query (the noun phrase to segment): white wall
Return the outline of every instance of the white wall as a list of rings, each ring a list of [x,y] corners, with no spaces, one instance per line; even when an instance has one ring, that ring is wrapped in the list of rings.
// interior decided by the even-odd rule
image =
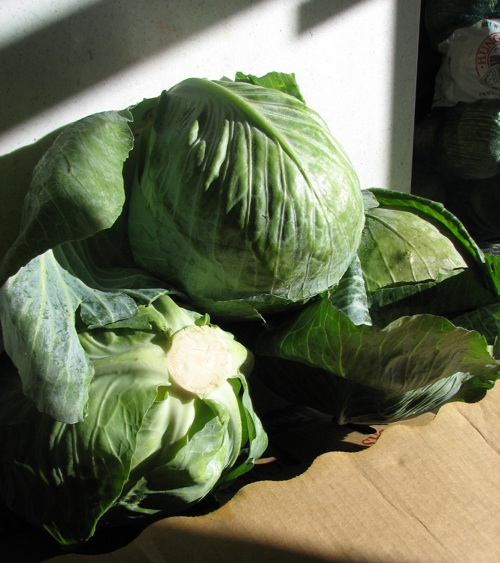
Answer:
[[[152,97],[190,75],[210,78],[231,77],[238,71],[260,75],[272,70],[295,73],[307,104],[322,115],[353,161],[363,187],[377,186],[410,191],[410,181],[417,40],[420,2],[415,0],[167,0],[1,0],[0,21],[0,156],[38,140],[53,129],[96,111],[123,108],[145,97]]]

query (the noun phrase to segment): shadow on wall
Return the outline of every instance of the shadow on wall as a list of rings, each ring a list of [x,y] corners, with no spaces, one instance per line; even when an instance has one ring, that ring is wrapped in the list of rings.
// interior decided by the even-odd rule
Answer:
[[[79,10],[0,50],[0,75],[3,79],[0,95],[0,134],[111,76],[156,54],[166,50],[209,27],[244,11],[273,0],[186,0],[182,3],[151,0],[129,3],[124,0],[102,0]],[[32,168],[55,137],[52,133],[34,144],[0,157],[0,199],[9,202],[8,209],[0,210],[0,258],[17,233],[22,202],[29,185]],[[407,57],[399,57],[407,49],[414,49],[416,62],[416,45],[410,44],[405,34],[408,27],[402,24],[407,16],[407,9],[403,3],[397,3],[397,20],[389,33],[395,33],[393,83],[387,85],[387,93],[393,99],[391,121],[387,126],[394,133],[388,158],[393,176],[397,166],[410,166],[404,143],[397,143],[398,122],[406,123],[406,110],[399,101],[408,90],[405,81],[414,70],[407,68]],[[311,32],[314,28],[368,0],[304,0],[297,4],[297,33],[299,37]],[[367,114],[367,120],[376,108],[359,108]],[[386,187],[395,185],[391,179]]]
[[[199,0],[187,0],[183,2],[166,2],[162,0],[147,0],[131,3],[120,0],[101,1],[77,10],[62,20],[57,21],[16,43],[7,46],[0,51],[0,75],[4,78],[0,95],[0,107],[10,109],[1,118],[0,133],[85,89],[180,42],[214,24],[264,0],[214,0],[209,3]]]
[[[306,0],[299,6],[298,25],[299,34],[303,34],[309,32],[313,28],[322,24],[330,18],[338,16],[343,12],[366,0]]]
[[[406,186],[397,186],[398,176],[398,170],[411,170],[413,144],[408,145],[399,141],[400,123],[409,124],[409,111],[411,124],[414,117],[415,103],[413,96],[408,103],[411,107],[400,101],[407,99],[409,91],[416,92],[416,79],[418,59],[418,46],[419,42],[418,35],[408,36],[409,29],[406,22],[413,9],[417,27],[420,20],[421,4],[420,0],[411,7],[400,1],[396,2],[396,12],[392,30],[394,37],[394,51],[392,65],[392,84],[388,85],[388,93],[391,97],[392,106],[391,113],[391,123],[387,125],[392,127],[392,132],[388,159],[389,165],[388,186],[377,186],[386,187],[399,191],[408,191],[411,187],[411,178],[408,178],[410,185]],[[413,139],[413,129],[410,134]],[[409,68],[409,61],[413,61]]]
[[[111,76],[201,32],[205,29],[246,10],[271,0],[213,0],[209,3],[203,0],[186,0],[182,2],[166,2],[162,0],[145,0],[131,4],[121,0],[101,1],[80,9],[15,43],[6,46],[0,50],[0,75],[4,78],[0,95],[0,107],[4,109],[0,119],[0,134],[5,131]],[[365,0],[307,0],[300,5],[297,17],[299,34],[305,33],[311,28]]]

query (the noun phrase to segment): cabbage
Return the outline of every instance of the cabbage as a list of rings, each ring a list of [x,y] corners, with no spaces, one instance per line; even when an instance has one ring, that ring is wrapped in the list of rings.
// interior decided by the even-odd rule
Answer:
[[[180,512],[250,469],[267,445],[266,435],[251,403],[246,378],[252,368],[252,354],[228,333],[209,323],[207,317],[180,308],[167,296],[161,296],[150,306],[140,306],[138,315],[131,321],[85,331],[79,334],[79,342],[96,371],[90,384],[86,418],[75,424],[64,423],[38,411],[34,403],[25,396],[16,370],[4,363],[1,374],[0,425],[0,490],[10,508],[26,517],[29,522],[46,530],[62,544],[68,545],[87,541],[94,533],[97,525],[149,520],[156,517]]]
[[[65,128],[36,165],[25,202],[19,235],[0,265],[0,316],[5,350],[18,369],[25,393],[34,401],[38,409],[63,422],[71,423],[83,420],[93,368],[77,339],[77,325],[93,328],[136,316],[138,303],[147,303],[166,291],[213,318],[241,319],[262,316],[289,305],[298,305],[337,284],[357,253],[364,220],[362,195],[354,168],[319,116],[304,104],[293,76],[273,73],[261,78],[239,75],[237,81],[188,79],[156,98],[147,99],[124,111],[110,111],[89,116]]]
[[[450,401],[474,401],[479,399],[494,385],[500,374],[498,339],[500,328],[499,299],[500,263],[497,257],[484,255],[456,218],[439,204],[413,195],[372,188],[365,192],[366,220],[358,254],[335,290],[328,292],[299,310],[273,320],[257,337],[255,348],[257,374],[278,394],[289,400],[332,415],[338,423],[372,424],[399,421],[433,410]]]
[[[124,111],[111,111],[89,116],[65,128],[35,167],[17,238],[0,264],[0,316],[3,349],[0,382],[0,494],[12,509],[66,544],[84,542],[101,526],[179,513],[249,470],[266,446],[266,435],[254,410],[247,383],[253,352],[256,373],[283,396],[333,414],[339,422],[374,422],[408,418],[451,400],[478,400],[498,377],[500,265],[496,257],[484,255],[458,220],[439,204],[407,194],[374,189],[362,192],[352,165],[319,116],[307,107],[292,75],[274,73],[261,77],[238,74],[236,81],[189,79]]]
[[[355,171],[340,145],[334,140],[322,119],[299,99],[280,90],[240,81],[187,79],[161,95],[142,170],[132,190],[129,212],[129,237],[135,262],[183,294],[194,307],[217,317],[239,319],[259,316],[295,303],[302,303],[337,284],[354,257],[360,239],[364,218],[361,192]]]

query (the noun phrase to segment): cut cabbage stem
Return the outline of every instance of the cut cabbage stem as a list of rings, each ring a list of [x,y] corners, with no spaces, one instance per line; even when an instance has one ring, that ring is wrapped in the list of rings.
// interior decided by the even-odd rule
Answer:
[[[191,325],[180,330],[173,335],[166,358],[167,366],[171,380],[183,389],[204,398],[221,385],[230,376],[234,375],[230,352],[225,340],[219,331],[208,325],[201,326]]]

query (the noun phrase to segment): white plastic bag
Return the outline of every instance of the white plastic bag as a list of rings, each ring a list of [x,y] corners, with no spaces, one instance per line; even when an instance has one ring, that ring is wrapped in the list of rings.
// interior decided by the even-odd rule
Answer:
[[[458,29],[446,40],[439,45],[438,50],[443,56],[442,64],[437,74],[436,79],[433,106],[452,106],[460,102],[471,102],[481,99],[500,99],[500,20],[484,19],[469,27]]]

